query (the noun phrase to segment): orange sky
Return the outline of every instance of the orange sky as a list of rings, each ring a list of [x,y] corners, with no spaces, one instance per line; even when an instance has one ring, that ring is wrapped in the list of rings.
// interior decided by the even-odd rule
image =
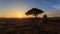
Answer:
[[[32,16],[28,16],[24,13],[26,12],[21,11],[23,12],[13,12],[8,14],[8,13],[4,15],[5,14],[0,14],[1,16],[0,17],[11,18],[24,18],[33,17],[35,16],[30,15]],[[50,12],[46,12],[48,13],[39,14],[38,17],[43,17],[44,14],[47,14],[48,17],[50,17],[54,16],[55,18],[55,14]]]
[[[6,1],[5,0],[2,0],[0,1],[0,17],[6,17],[6,18],[25,18],[25,17],[33,17],[33,16],[27,16],[25,15],[25,12],[27,12],[29,10],[33,8],[37,8],[40,9],[44,11],[44,14],[47,14],[47,16],[51,17],[52,15],[54,18],[55,16],[60,16],[60,8],[59,7],[60,7],[60,2],[58,0],[55,1],[55,0],[52,1],[52,0],[49,1],[48,0],[37,0],[35,1],[35,0],[27,0],[27,1],[26,0],[19,0],[19,1],[15,1],[15,0],[6,0]],[[43,14],[40,14],[39,17],[42,17],[43,16]],[[56,1],[57,1],[57,2]],[[59,3],[58,2],[59,2]]]

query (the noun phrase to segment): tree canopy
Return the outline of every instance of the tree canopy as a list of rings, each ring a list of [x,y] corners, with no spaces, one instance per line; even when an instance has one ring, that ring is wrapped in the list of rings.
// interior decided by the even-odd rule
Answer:
[[[26,12],[25,14],[28,15],[32,15],[37,17],[39,13],[40,14],[44,12],[43,11],[36,8],[32,8],[32,9]]]

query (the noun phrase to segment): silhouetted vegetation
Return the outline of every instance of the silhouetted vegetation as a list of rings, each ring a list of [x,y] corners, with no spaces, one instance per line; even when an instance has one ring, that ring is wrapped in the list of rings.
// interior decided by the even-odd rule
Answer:
[[[46,14],[43,16],[43,17],[42,21],[44,21],[42,22],[47,24],[48,22],[48,18]]]
[[[43,12],[43,11],[36,8],[33,8],[24,14],[28,15],[32,15],[36,17],[37,19],[38,14],[44,13]]]
[[[52,18],[48,18],[45,14],[43,17],[43,20],[42,18],[38,18],[36,23],[34,23],[34,19],[36,18],[27,18],[23,19],[15,18],[0,18],[0,34],[59,34],[59,30],[60,28],[59,27],[60,23],[52,20],[57,18],[50,19]],[[45,23],[46,19],[49,20],[51,21],[46,22]],[[60,19],[56,19],[59,20],[60,20]],[[43,22],[44,19],[44,24]]]
[[[44,12],[43,11],[36,8],[32,8],[32,9],[25,13],[26,15],[32,15],[35,16],[36,18],[21,18],[19,19],[19,18],[0,18],[0,34],[60,34],[60,18],[48,18],[48,16],[46,14],[43,16],[43,18],[37,18],[38,14],[40,14]],[[37,19],[36,18],[37,18]]]

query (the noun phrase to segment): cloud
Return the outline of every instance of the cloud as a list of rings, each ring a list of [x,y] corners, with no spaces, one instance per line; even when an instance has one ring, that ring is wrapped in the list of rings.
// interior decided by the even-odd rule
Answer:
[[[51,7],[56,8],[58,10],[60,10],[60,0],[55,0],[58,2],[54,2],[52,4],[54,5],[51,5]],[[56,4],[53,4],[54,3]]]
[[[60,11],[55,11],[51,12],[47,12],[47,14],[46,12],[47,16],[52,17],[60,17]]]
[[[60,4],[56,4],[58,5],[51,6],[53,7],[59,10],[60,10]]]

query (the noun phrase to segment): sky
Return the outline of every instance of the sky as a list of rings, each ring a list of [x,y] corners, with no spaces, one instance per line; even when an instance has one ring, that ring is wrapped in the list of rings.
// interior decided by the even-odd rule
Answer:
[[[47,14],[50,18],[51,16],[54,17],[60,16],[60,0],[0,0],[0,17],[10,17],[10,18],[14,17],[12,18],[17,17],[28,17],[25,15],[25,11],[26,12],[31,9],[33,8],[37,8],[43,10],[45,12],[42,14]],[[43,16],[41,15],[40,15],[38,16]]]

